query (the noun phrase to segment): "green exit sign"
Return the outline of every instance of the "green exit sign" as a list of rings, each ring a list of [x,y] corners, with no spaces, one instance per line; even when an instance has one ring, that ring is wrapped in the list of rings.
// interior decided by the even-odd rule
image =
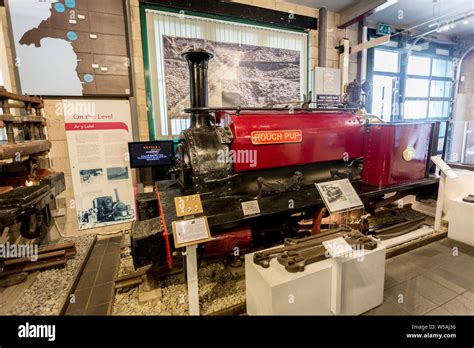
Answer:
[[[380,35],[390,35],[391,33],[391,26],[386,24],[380,23],[378,23],[377,28],[377,34]]]

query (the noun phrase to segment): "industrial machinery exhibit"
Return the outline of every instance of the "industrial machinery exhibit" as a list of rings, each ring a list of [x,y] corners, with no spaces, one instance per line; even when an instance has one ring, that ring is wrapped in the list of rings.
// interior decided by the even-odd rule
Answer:
[[[324,204],[314,183],[349,178],[366,203],[367,209],[374,210],[393,202],[393,198],[384,202],[383,195],[394,191],[398,200],[410,194],[427,194],[426,186],[437,184],[437,178],[430,177],[431,165],[429,158],[437,150],[438,123],[371,123],[369,118],[358,115],[356,109],[325,109],[293,108],[291,112],[286,108],[213,108],[208,106],[207,69],[212,54],[202,50],[190,50],[183,54],[189,65],[191,108],[186,110],[191,114],[190,128],[182,131],[171,170],[178,179],[155,182],[155,190],[164,222],[162,255],[167,257],[168,264],[173,263],[165,249],[174,248],[169,237],[172,233],[171,223],[179,216],[174,205],[174,198],[196,194],[200,196],[213,238],[202,245],[204,256],[210,248],[211,253],[233,254],[235,248],[246,249],[253,245],[270,245],[282,242],[284,238],[293,238],[305,233],[319,234],[318,218],[323,212]],[[249,162],[237,162],[227,154],[254,154],[256,166]],[[259,214],[248,214],[244,209],[246,202],[256,202]],[[313,225],[301,232],[299,222],[313,218]],[[436,199],[436,188],[430,191]]]
[[[198,343],[205,339],[221,345],[235,319],[253,343],[273,343],[279,335],[259,337],[263,321],[276,333],[296,324],[299,334],[279,340],[294,345],[300,338],[314,345],[314,326],[322,343],[405,343],[450,344],[472,342],[472,316],[474,312],[474,122],[474,5],[471,0],[328,0],[191,0],[0,0],[0,294],[1,346],[29,344],[137,344],[152,339],[152,331],[167,332],[165,342]],[[93,316],[114,327],[109,334],[93,322]],[[329,331],[344,327],[345,334],[330,338]],[[370,326],[371,335],[360,335]]]

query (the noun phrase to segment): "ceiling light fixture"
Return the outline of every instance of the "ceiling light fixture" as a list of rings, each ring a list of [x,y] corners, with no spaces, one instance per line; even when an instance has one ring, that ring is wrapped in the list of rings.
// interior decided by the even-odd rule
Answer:
[[[467,25],[468,23],[469,25],[469,21],[466,15],[464,18],[463,24]]]

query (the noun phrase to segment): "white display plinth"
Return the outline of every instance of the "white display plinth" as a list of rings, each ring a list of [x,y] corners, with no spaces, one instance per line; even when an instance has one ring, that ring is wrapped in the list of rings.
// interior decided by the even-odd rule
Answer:
[[[341,314],[348,315],[359,315],[383,303],[385,268],[386,248],[380,245],[377,249],[364,251],[364,259],[360,261],[356,258],[348,258],[340,259],[342,267]]]
[[[454,199],[450,201],[449,212],[449,217],[448,238],[467,244],[474,247],[474,204],[472,203],[463,202],[462,199]]]
[[[269,268],[264,268],[258,265],[253,262],[253,254],[247,254],[245,260],[246,293],[247,311],[248,315],[278,315],[295,314],[308,315],[315,314],[328,315],[332,314],[330,309],[332,260],[325,260],[307,266],[304,272],[291,273],[287,272],[283,266],[279,264],[276,258],[272,259]]]
[[[371,251],[364,251],[363,261],[358,261],[357,257],[349,258],[328,259],[308,265],[304,272],[290,273],[274,258],[270,261],[270,268],[264,268],[253,263],[253,254],[247,254],[245,259],[247,311],[248,315],[306,315],[361,314],[381,304],[383,300],[385,265],[385,249],[382,245]],[[337,278],[338,272],[337,265],[338,261],[341,273],[340,279]]]

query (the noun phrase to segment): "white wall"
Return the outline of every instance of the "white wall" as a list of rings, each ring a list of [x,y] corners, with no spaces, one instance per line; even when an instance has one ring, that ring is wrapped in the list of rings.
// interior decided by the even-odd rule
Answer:
[[[447,220],[449,220],[449,216],[450,200],[457,198],[462,198],[470,194],[474,194],[474,172],[467,170],[455,169],[455,170],[459,177],[455,179],[447,179],[445,187],[445,203],[443,208],[444,212],[447,216]]]

